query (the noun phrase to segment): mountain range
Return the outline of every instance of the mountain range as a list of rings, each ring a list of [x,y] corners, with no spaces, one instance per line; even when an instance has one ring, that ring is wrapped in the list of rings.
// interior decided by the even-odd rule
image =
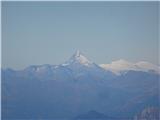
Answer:
[[[5,119],[69,119],[67,120],[80,118],[87,119],[89,118],[94,119],[100,118],[107,119],[131,119],[139,113],[144,109],[148,107],[156,107],[160,108],[159,102],[159,80],[160,74],[159,69],[160,67],[152,64],[148,62],[144,62],[133,63],[123,60],[115,61],[110,64],[103,64],[99,65],[91,61],[84,56],[80,51],[76,51],[76,53],[71,56],[72,57],[62,64],[58,65],[51,65],[47,64],[41,65],[33,65],[21,70],[6,69],[2,69],[2,118]]]

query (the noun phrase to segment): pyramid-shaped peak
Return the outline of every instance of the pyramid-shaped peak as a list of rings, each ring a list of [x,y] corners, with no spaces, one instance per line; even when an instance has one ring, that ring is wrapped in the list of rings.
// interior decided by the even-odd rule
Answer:
[[[73,56],[70,58],[80,62],[90,62],[78,49]]]
[[[66,63],[68,64],[79,63],[84,65],[88,65],[87,66],[93,63],[87,59],[78,49],[73,55]]]

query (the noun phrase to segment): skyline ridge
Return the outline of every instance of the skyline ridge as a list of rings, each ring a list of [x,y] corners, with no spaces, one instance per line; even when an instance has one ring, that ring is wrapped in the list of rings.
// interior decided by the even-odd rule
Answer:
[[[142,60],[142,61],[137,61],[137,62],[130,61],[125,59],[126,59],[120,58],[121,59],[114,60],[110,62],[107,62],[107,63],[96,63],[96,64],[101,65],[101,64],[111,64],[112,62],[115,62],[115,61],[125,61],[125,62],[138,63],[138,62],[147,62],[158,66],[160,66],[160,64],[154,64],[155,63],[149,62],[149,61]],[[80,56],[80,55],[84,56],[87,59],[91,61],[93,61],[87,57],[86,54],[84,54],[84,52],[81,52],[78,48],[71,56],[66,59],[69,60],[71,58],[76,56]],[[36,65],[60,65],[60,64],[63,64],[63,62],[59,64],[42,63],[42,64],[36,64]],[[31,64],[27,66],[34,65],[34,64]],[[6,69],[2,67],[3,69]],[[8,68],[11,68],[11,67],[8,67]],[[95,62],[94,62],[95,63]]]
[[[111,71],[116,74],[118,75],[122,71],[127,71],[131,70],[136,71],[142,71],[146,72],[152,70],[159,74],[160,74],[160,66],[158,65],[156,65],[147,61],[139,61],[134,63],[123,59],[118,60],[114,61],[113,61],[110,63],[96,64],[98,63],[93,62],[84,55],[80,50],[76,50],[72,55],[72,56],[68,58],[65,62],[62,63],[57,65],[55,64],[47,64],[33,65],[29,65],[26,67],[22,69],[18,69],[21,70],[26,69],[26,68],[34,66],[34,67],[51,66],[64,66],[64,67],[69,65],[72,64],[74,65],[74,63],[79,64],[86,66],[90,67],[88,66],[94,64],[95,64],[102,68],[106,70]],[[17,70],[13,68],[9,68],[10,69]],[[5,69],[9,69],[8,68],[6,68]],[[3,68],[1,68],[3,69],[5,68]]]

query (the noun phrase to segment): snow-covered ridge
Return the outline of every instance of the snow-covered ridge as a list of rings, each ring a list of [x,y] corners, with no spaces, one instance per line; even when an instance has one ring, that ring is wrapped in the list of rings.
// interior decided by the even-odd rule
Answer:
[[[126,71],[132,70],[137,71],[142,71],[147,72],[152,71],[160,74],[160,68],[157,66],[151,63],[145,61],[141,61],[136,63],[129,62],[125,60],[121,59],[120,60],[114,61],[109,64],[100,64],[101,67],[107,70],[111,71],[116,74],[119,75],[121,72]]]
[[[54,71],[56,69],[61,69],[61,67],[71,67],[77,69],[81,68],[83,65],[83,67],[92,68],[100,68],[100,67],[117,75],[121,75],[121,74],[125,73],[130,70],[138,71],[151,72],[160,74],[160,67],[159,65],[155,65],[151,63],[144,61],[142,61],[135,63],[130,62],[122,59],[115,61],[114,61],[109,64],[102,64],[98,65],[93,62],[89,60],[78,50],[67,60],[67,61],[61,64],[57,65],[51,65],[47,64],[41,65],[33,65],[28,67],[24,69],[24,71],[40,73],[42,73],[50,71]]]
[[[81,65],[86,66],[88,67],[93,65],[93,62],[92,62],[85,57],[78,49],[70,58],[71,59],[69,59],[65,62],[61,64],[57,65],[51,65],[47,64],[41,65],[32,65],[24,69],[25,71],[36,72],[44,72],[48,70],[53,70],[58,68],[62,66],[64,67],[66,66],[78,64]]]

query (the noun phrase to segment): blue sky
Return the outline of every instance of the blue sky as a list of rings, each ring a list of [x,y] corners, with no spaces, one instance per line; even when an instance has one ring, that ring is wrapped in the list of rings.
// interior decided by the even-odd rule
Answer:
[[[2,67],[5,68],[9,67],[16,69],[21,69],[29,65],[46,64],[60,64],[64,62],[78,49],[94,62],[99,64],[104,63],[109,63],[112,61],[120,59],[125,59],[132,62],[142,61],[143,60],[158,64],[158,44],[159,46],[158,37],[158,6],[157,2],[3,2],[2,5]]]

